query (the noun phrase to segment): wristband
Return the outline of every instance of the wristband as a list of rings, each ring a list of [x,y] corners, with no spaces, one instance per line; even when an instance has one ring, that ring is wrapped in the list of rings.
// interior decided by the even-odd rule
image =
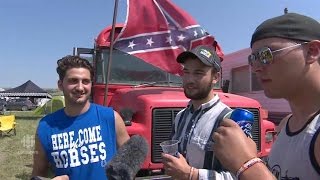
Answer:
[[[242,165],[236,173],[237,180],[238,178],[239,180],[239,176],[246,170],[251,167],[255,164],[260,162],[263,163],[263,161],[259,158],[253,158],[251,159]]]
[[[193,173],[194,169],[194,167],[191,167],[190,170],[189,176],[189,180],[193,179],[192,178]]]

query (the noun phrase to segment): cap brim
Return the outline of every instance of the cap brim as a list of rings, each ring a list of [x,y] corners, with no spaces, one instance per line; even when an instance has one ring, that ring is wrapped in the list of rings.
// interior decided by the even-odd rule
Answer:
[[[179,63],[184,63],[186,59],[190,57],[190,56],[194,56],[198,58],[201,62],[208,66],[213,66],[213,64],[211,64],[206,60],[202,58],[202,57],[195,54],[195,53],[188,51],[184,51],[186,52],[182,52],[179,56],[178,54],[177,61]]]

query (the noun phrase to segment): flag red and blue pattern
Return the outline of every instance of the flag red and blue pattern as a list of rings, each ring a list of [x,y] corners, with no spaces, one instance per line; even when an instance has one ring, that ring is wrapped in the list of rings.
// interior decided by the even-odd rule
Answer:
[[[115,40],[114,47],[119,50],[135,56],[145,61],[170,73],[177,74],[181,73],[181,66],[176,61],[176,57],[182,52],[188,50],[201,44],[212,46],[216,43],[216,51],[221,58],[223,57],[223,53],[219,45],[215,41],[214,37],[207,32],[186,12],[168,0],[128,0],[128,8],[126,21],[124,26]]]

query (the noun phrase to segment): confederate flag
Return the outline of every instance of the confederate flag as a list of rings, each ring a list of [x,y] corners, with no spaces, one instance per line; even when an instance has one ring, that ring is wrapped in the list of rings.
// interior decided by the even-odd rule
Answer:
[[[211,45],[215,44],[217,53],[222,59],[223,53],[219,45],[215,42],[214,37],[210,35],[188,14],[169,0],[128,0],[128,5],[127,18],[124,26],[115,40],[114,48],[135,56],[163,70],[173,74],[179,74],[181,70],[181,66],[176,61],[176,57],[182,52],[190,49],[200,44]]]

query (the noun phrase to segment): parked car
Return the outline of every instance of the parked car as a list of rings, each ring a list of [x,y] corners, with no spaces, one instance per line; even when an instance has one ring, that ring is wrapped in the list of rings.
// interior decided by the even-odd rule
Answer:
[[[13,99],[8,101],[6,105],[6,110],[20,110],[24,111],[36,109],[34,108],[38,107],[29,100],[30,99],[21,98],[19,99]]]
[[[0,114],[4,114],[4,113],[6,110],[6,105],[7,103],[5,99],[0,99]]]

